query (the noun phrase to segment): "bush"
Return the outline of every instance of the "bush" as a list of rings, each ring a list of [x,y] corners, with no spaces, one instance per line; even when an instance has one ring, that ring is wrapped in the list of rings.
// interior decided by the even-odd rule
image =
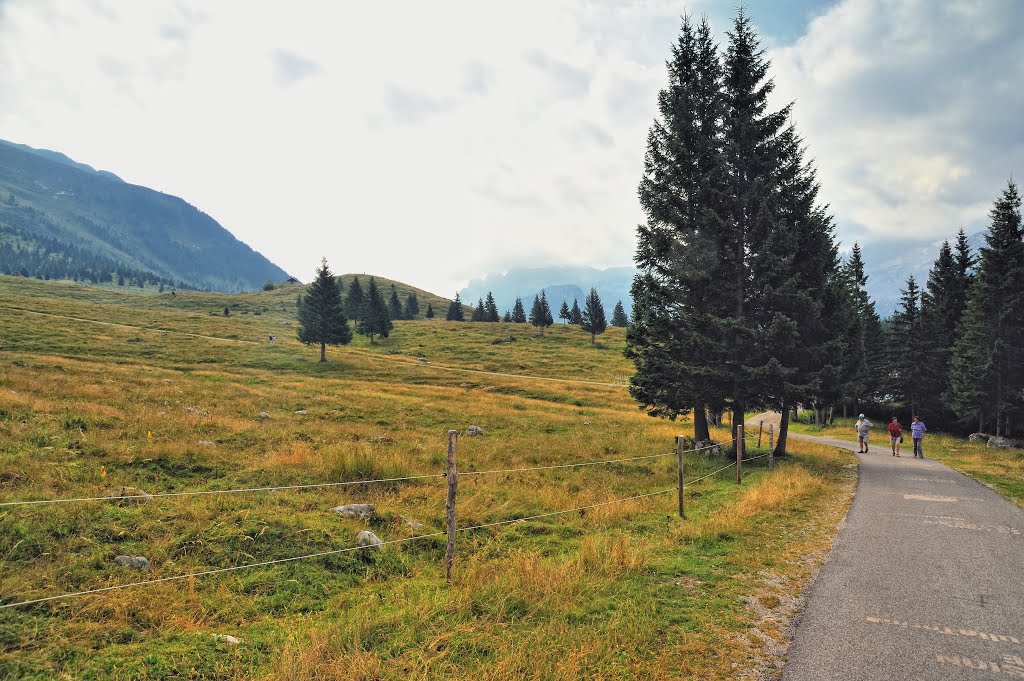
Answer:
[[[264,284],[262,288],[263,291],[273,291],[276,287],[273,281],[268,279]]]

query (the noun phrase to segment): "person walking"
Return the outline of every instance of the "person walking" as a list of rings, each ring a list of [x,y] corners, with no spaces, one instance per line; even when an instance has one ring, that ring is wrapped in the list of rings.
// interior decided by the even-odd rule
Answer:
[[[922,443],[926,429],[927,431],[925,424],[919,420],[918,416],[914,416],[911,426],[914,449],[914,458],[923,458],[923,452]]]
[[[873,424],[861,413],[856,423],[856,427],[860,449],[858,453],[867,453],[869,444],[869,431]]]
[[[900,456],[900,446],[902,442],[902,427],[896,416],[893,416],[887,428],[890,438],[890,442],[892,450],[892,455],[898,457]]]

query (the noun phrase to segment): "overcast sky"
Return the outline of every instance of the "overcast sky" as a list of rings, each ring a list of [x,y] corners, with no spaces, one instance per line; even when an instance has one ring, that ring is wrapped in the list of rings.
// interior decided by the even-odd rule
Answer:
[[[50,149],[191,202],[291,273],[307,281],[323,255],[337,272],[372,272],[449,295],[471,278],[520,266],[563,264],[606,266],[631,264],[636,224],[643,219],[636,197],[646,137],[681,12],[706,13],[723,42],[737,0],[622,2],[421,2],[90,1],[0,0],[0,138]],[[1010,175],[1024,175],[1024,3],[1017,0],[850,0],[842,1],[759,0],[746,3],[773,63],[778,105],[795,100],[794,119],[819,167],[823,199],[832,205],[842,242],[942,238],[963,226],[976,231]]]

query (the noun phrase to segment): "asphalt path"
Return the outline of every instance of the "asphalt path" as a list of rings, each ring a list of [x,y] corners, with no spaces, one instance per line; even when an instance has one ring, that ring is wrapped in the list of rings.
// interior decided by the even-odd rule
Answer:
[[[912,459],[912,448],[904,447],[900,458],[892,457],[887,435],[876,431],[872,438],[885,444],[871,444],[868,454],[860,454],[860,476],[853,502],[826,563],[810,587],[783,673],[783,681],[885,680],[1024,679],[1024,511],[986,487],[932,459]],[[856,442],[790,434],[797,437],[856,451]]]

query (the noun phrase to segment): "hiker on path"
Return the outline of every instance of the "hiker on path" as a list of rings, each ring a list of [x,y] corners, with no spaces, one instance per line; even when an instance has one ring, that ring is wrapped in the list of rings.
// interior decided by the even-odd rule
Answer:
[[[896,416],[893,416],[891,421],[888,425],[887,430],[889,434],[892,451],[893,456],[900,457],[900,445],[902,442],[902,427]]]
[[[924,458],[923,455],[922,443],[926,429],[927,431],[925,424],[916,416],[914,416],[911,426],[914,449],[914,458]]]
[[[861,413],[856,423],[856,427],[858,435],[858,442],[860,446],[859,453],[867,453],[868,449],[869,431],[873,424]]]

